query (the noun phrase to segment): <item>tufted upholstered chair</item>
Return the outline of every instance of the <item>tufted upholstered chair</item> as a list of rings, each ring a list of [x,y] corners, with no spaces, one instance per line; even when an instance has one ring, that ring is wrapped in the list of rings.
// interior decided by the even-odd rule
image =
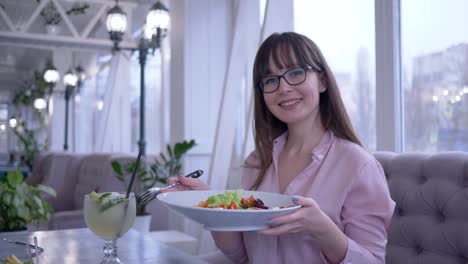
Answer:
[[[422,263],[427,264],[463,264],[468,263],[468,153],[458,152],[450,152],[433,154],[413,153],[398,154],[389,152],[377,152],[373,154],[382,165],[387,178],[392,199],[396,202],[396,208],[388,230],[388,238],[386,264]]]
[[[30,184],[35,185],[41,183],[45,177],[46,174],[50,171],[50,167],[51,167],[53,153],[51,152],[39,152],[34,159],[33,164],[31,175],[27,178],[26,177],[26,182]]]

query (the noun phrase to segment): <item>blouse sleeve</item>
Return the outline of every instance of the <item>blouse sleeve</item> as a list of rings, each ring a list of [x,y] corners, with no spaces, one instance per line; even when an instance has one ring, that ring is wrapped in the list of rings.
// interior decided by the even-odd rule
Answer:
[[[356,263],[385,263],[385,252],[387,240],[387,228],[391,219],[395,205],[390,196],[388,187],[382,167],[374,158],[363,165],[358,176],[353,182],[345,199],[342,211],[343,226],[345,235],[348,237],[348,248],[344,259],[341,263],[347,264]]]

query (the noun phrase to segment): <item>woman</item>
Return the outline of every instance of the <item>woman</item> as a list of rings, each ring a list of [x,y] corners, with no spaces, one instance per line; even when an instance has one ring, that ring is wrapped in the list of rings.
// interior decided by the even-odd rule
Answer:
[[[241,188],[293,195],[293,201],[303,207],[293,213],[271,219],[271,228],[255,232],[211,232],[216,244],[224,254],[236,263],[385,263],[386,229],[393,213],[394,203],[391,199],[383,171],[376,159],[363,148],[352,127],[341,99],[335,78],[316,44],[305,36],[295,33],[272,34],[265,40],[257,52],[253,72],[255,107],[254,120],[256,149],[246,160],[241,182]],[[207,185],[200,181],[179,177],[171,181],[181,181],[183,189],[207,189]]]

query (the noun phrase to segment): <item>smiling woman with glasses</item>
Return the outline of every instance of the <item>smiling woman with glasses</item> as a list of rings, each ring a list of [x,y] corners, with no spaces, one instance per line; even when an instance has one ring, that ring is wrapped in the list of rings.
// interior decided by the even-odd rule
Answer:
[[[254,101],[254,129],[255,149],[246,160],[241,177],[241,188],[291,195],[293,203],[302,207],[289,214],[270,219],[269,228],[253,232],[211,232],[217,247],[235,263],[344,263],[385,263],[386,229],[390,221],[394,208],[382,168],[375,158],[363,148],[352,126],[343,104],[335,78],[320,50],[313,41],[302,35],[291,32],[273,34],[262,43],[256,55],[253,71]],[[207,189],[207,185],[198,180],[179,177],[182,189]]]

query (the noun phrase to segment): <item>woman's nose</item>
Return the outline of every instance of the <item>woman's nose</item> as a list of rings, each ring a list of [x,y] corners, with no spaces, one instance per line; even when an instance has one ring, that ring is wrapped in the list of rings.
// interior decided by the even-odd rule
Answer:
[[[286,82],[285,78],[284,77],[280,77],[279,79],[279,83],[278,86],[279,84],[278,91],[281,92],[290,92],[292,90],[292,86]]]

